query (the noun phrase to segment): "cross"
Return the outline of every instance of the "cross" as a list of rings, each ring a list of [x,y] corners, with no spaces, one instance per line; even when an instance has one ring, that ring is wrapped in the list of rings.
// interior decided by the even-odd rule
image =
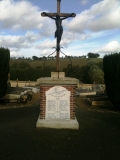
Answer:
[[[54,20],[55,20],[56,24],[56,26],[55,37],[57,38],[56,51],[56,69],[59,73],[59,62],[60,48],[60,43],[63,31],[62,22],[62,20],[66,19],[70,17],[74,17],[77,15],[74,13],[61,13],[60,10],[60,4],[61,0],[57,0],[57,13],[49,13],[43,12],[42,11],[41,16],[46,17],[46,16]]]

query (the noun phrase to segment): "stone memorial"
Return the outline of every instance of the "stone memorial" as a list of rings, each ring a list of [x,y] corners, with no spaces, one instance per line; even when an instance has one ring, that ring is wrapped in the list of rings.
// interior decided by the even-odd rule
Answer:
[[[46,16],[54,20],[56,25],[55,38],[57,38],[56,45],[56,71],[58,72],[51,72],[51,77],[46,77],[40,78],[36,81],[40,86],[40,112],[36,125],[37,128],[46,128],[65,129],[79,129],[79,124],[75,116],[75,106],[76,108],[75,102],[76,88],[79,83],[79,80],[74,78],[65,77],[65,73],[64,72],[60,72],[59,58],[60,52],[62,53],[60,50],[60,43],[63,31],[62,22],[65,18],[73,17],[77,16],[73,13],[60,13],[60,4],[61,0],[57,0],[57,13],[48,13],[44,12],[40,14],[44,17]]]
[[[75,97],[77,84],[79,83],[79,80],[78,80],[74,78],[65,77],[63,78],[58,78],[47,77],[43,78],[39,78],[36,83],[40,85],[40,112],[36,126],[37,127],[45,128],[70,129],[79,129],[79,125],[75,116],[75,106],[76,108],[75,101]]]

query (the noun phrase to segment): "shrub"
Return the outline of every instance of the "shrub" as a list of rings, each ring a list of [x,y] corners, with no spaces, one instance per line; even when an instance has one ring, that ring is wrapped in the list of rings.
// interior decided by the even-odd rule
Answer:
[[[0,98],[4,96],[6,94],[7,88],[7,84],[9,69],[9,63],[10,57],[10,53],[9,49],[6,49],[1,47],[0,50]]]
[[[120,53],[114,53],[116,54],[105,55],[103,59],[103,65],[104,75],[104,79],[106,87],[106,89],[108,96],[110,100],[117,109],[120,110]]]

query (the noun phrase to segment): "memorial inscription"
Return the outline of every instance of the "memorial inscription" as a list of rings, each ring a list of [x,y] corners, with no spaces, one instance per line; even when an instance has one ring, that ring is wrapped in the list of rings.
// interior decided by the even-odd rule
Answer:
[[[47,91],[46,92],[46,110],[45,119],[70,119],[70,91],[69,91],[65,88],[60,86],[56,86],[51,88]]]

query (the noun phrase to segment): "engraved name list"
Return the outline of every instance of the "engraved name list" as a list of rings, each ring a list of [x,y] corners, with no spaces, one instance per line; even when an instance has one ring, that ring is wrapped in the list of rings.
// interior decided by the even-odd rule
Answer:
[[[64,119],[69,120],[70,118],[70,91],[69,91],[65,88],[60,86],[56,86],[51,88],[47,91],[46,92],[46,110],[45,119]]]

